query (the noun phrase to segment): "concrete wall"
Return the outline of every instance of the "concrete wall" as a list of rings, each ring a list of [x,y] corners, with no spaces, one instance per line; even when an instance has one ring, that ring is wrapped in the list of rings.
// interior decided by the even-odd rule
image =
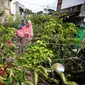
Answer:
[[[3,21],[11,14],[10,7],[10,1],[8,0],[0,0],[0,11],[2,14],[0,16],[0,22],[1,24],[5,22]]]
[[[4,0],[0,0],[0,12],[1,14],[4,10]]]
[[[11,13],[10,5],[11,1],[7,0],[4,0],[4,8],[5,6],[4,13],[5,17],[9,16]]]
[[[4,0],[0,0],[0,23],[2,23],[3,19],[2,21],[3,18],[1,17],[4,17]]]
[[[16,0],[0,0],[0,24],[3,24],[10,14],[17,15],[15,14],[20,14],[20,9],[24,10],[25,6],[24,8],[24,5],[20,4],[21,3],[14,1]]]
[[[16,7],[15,0],[12,0],[11,3],[10,7],[11,9],[11,14],[15,15],[16,13]]]
[[[11,12],[13,15],[20,14],[20,8],[24,10],[25,9],[24,5],[20,4],[18,1],[12,0],[11,5]]]

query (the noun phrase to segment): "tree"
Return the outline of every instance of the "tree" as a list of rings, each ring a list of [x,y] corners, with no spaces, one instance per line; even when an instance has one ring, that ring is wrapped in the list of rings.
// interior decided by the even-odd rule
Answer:
[[[43,10],[45,11],[49,14],[51,14],[55,11],[54,10],[49,8],[50,9],[46,8]]]
[[[39,11],[39,12],[36,13],[38,14],[43,14],[43,11]]]
[[[49,14],[51,14],[55,11],[53,9],[48,9]]]
[[[27,8],[26,8],[24,12],[27,16],[27,14],[32,14],[33,12]]]

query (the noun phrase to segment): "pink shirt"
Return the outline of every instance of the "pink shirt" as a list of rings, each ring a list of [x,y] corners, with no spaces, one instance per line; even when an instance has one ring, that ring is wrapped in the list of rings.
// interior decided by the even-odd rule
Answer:
[[[29,23],[29,27],[27,28],[26,26],[22,27],[22,29],[21,30],[17,30],[17,33],[19,37],[28,37],[28,39],[32,39],[33,35],[32,24],[33,23]]]

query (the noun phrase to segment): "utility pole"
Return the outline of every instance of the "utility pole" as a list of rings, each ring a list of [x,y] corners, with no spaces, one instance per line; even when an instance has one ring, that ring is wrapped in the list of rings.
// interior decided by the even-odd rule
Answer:
[[[62,1],[64,0],[58,0],[57,4],[57,8],[56,11],[60,11],[62,6]]]

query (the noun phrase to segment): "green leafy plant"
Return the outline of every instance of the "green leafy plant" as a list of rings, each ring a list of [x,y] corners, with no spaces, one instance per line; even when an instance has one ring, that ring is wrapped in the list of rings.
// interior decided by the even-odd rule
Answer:
[[[46,84],[49,83],[49,80],[54,82],[58,85],[59,83],[59,81],[55,78],[50,78],[49,73],[49,68],[51,71],[52,72],[56,71],[52,69],[51,65],[54,64],[54,61],[52,60],[56,60],[55,62],[58,62],[57,59],[67,58],[72,57],[73,53],[71,45],[72,45],[78,40],[72,36],[76,33],[77,33],[77,29],[75,25],[71,23],[64,23],[63,24],[62,19],[60,19],[46,15],[35,15],[30,17],[33,23],[34,37],[30,45],[29,45],[24,48],[23,47],[24,51],[23,50],[22,54],[17,54],[16,49],[16,44],[14,44],[14,40],[13,38],[15,30],[16,29],[12,28],[12,25],[16,25],[15,24],[11,17],[10,17],[9,21],[11,22],[7,25],[10,27],[5,27],[1,26],[0,33],[1,38],[0,39],[0,57],[1,63],[0,67],[3,68],[6,73],[5,77],[1,76],[1,82],[2,82],[6,85],[11,85],[15,84],[16,85],[20,85],[23,83],[27,84],[28,85],[36,85],[40,82],[41,83],[42,81],[46,83]],[[69,81],[66,81],[61,84],[63,85],[71,85],[72,83],[73,82],[67,83]],[[60,74],[56,72],[59,76],[61,76],[62,81],[64,81],[66,78],[63,79],[61,75],[62,74]],[[13,65],[14,65],[11,69],[10,67],[11,63]],[[46,63],[50,65],[45,66]],[[31,76],[31,77],[29,76],[30,74]],[[63,52],[63,56],[62,54]],[[74,85],[76,85],[75,83]],[[45,65],[42,65],[43,64]],[[29,79],[30,78],[32,79]]]

